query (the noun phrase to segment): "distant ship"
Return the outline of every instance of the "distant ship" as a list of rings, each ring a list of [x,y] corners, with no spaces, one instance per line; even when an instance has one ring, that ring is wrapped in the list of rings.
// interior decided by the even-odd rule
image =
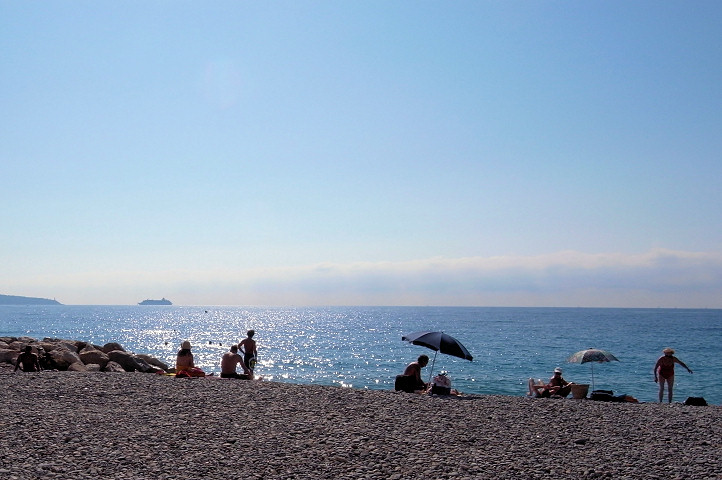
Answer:
[[[164,298],[160,300],[147,299],[143,301],[138,303],[138,305],[172,305],[172,302]]]

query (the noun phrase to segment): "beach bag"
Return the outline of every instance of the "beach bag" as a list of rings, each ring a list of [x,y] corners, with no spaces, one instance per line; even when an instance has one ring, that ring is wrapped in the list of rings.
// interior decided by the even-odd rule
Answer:
[[[431,394],[444,395],[450,395],[451,389],[448,387],[444,387],[434,384],[432,384]]]
[[[616,401],[612,391],[604,390],[594,390],[591,394],[589,398],[592,400],[603,401]]]
[[[704,398],[702,397],[689,397],[685,400],[684,405],[701,406],[707,406],[708,404]]]
[[[441,387],[450,388],[451,386],[451,379],[445,374],[439,374],[433,378],[433,381],[434,385]]]
[[[395,391],[403,391],[409,393],[413,393],[416,388],[416,381],[415,377],[411,376],[403,375],[397,375],[395,381]]]
[[[432,394],[445,395],[449,395],[451,391],[451,380],[444,372],[434,377],[433,380],[431,392]]]

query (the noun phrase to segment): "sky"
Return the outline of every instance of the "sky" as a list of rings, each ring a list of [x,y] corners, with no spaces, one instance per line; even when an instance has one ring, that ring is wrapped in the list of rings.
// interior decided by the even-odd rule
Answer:
[[[125,305],[164,296],[178,305],[402,305],[722,308],[722,4],[718,1],[481,1],[281,1],[273,2],[223,1],[23,2],[0,0],[0,294],[54,298],[65,304]]]

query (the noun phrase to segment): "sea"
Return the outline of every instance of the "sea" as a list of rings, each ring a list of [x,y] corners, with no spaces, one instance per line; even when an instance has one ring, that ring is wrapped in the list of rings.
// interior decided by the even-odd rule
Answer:
[[[395,376],[420,355],[427,354],[432,360],[423,372],[424,378],[445,370],[452,381],[452,387],[464,393],[526,396],[528,378],[547,380],[555,367],[562,367],[566,380],[592,384],[594,388],[632,396],[643,402],[657,402],[657,388],[653,376],[653,366],[665,347],[672,347],[694,374],[677,365],[674,401],[684,401],[688,396],[703,397],[711,404],[722,404],[722,309],[538,308],[482,307],[292,307],[218,306],[51,306],[0,306],[0,337],[17,337],[78,339],[99,345],[118,341],[127,351],[150,354],[172,366],[182,340],[191,341],[196,363],[208,373],[219,374],[221,355],[245,337],[248,329],[254,329],[258,348],[256,375],[270,381],[364,389],[393,389]],[[402,341],[404,335],[419,331],[442,331],[460,341],[474,357],[471,362]],[[566,362],[571,355],[588,347],[610,351],[620,361],[578,364]]]

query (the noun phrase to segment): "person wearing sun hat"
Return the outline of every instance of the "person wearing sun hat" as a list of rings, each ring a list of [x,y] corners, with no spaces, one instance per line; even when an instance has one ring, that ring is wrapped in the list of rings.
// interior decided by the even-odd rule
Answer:
[[[663,350],[664,355],[659,358],[656,363],[654,369],[654,376],[655,382],[659,384],[659,391],[658,396],[660,404],[663,400],[663,396],[666,382],[667,385],[668,397],[668,403],[672,403],[674,378],[674,364],[676,363],[682,366],[691,374],[694,372],[683,362],[674,356],[675,350],[668,347]]]
[[[552,377],[546,385],[542,385],[534,383],[533,379],[529,379],[529,395],[540,397],[549,397],[553,395],[557,395],[565,398],[570,393],[573,383],[565,380],[562,376],[563,371],[560,367],[556,367]]]
[[[191,346],[190,342],[186,340],[187,341],[182,342],[181,347],[177,354],[175,371],[177,376],[180,372],[184,376],[205,376],[205,373],[199,368],[195,367],[193,355],[191,351]]]
[[[567,382],[562,376],[562,370],[559,366],[554,369],[554,374],[547,385],[547,389],[550,390],[551,395],[556,395],[560,396],[565,397],[570,394],[572,382]]]

